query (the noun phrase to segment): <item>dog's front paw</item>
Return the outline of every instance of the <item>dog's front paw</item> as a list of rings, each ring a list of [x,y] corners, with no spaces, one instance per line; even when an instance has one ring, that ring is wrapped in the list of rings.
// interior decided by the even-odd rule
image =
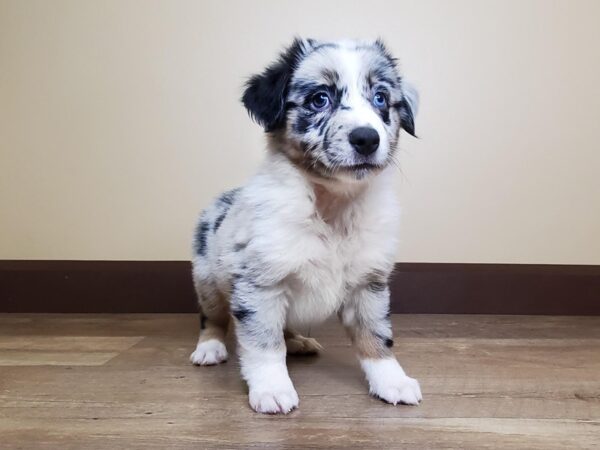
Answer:
[[[362,360],[361,364],[368,380],[370,394],[387,402],[395,405],[399,404],[416,405],[422,400],[422,396],[419,384],[417,380],[407,376],[404,371],[395,358],[389,358],[387,359],[376,359]]]
[[[195,365],[215,365],[227,360],[228,354],[225,345],[220,340],[214,339],[210,339],[206,341],[198,343],[195,351],[190,356],[190,361]]]
[[[405,376],[404,378],[394,379],[385,384],[380,384],[375,387],[371,386],[370,391],[371,394],[385,401],[394,405],[400,404],[413,405],[418,405],[422,398],[420,387],[418,381],[415,379]]]
[[[250,390],[249,395],[249,402],[251,407],[256,411],[260,413],[273,414],[281,413],[286,414],[298,407],[299,401],[298,395],[292,385],[289,388],[268,390],[256,389]]]
[[[286,364],[286,355],[283,346],[277,350],[258,350],[254,348],[244,348],[245,341],[239,341],[241,369],[242,375],[248,384],[249,392],[249,404],[256,412],[269,414],[288,413],[298,407],[299,401],[298,395],[290,378]]]

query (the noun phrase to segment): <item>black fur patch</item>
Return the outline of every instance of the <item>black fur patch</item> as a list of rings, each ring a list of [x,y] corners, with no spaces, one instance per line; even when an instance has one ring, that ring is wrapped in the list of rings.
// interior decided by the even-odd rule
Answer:
[[[374,292],[384,292],[387,287],[387,283],[379,281],[372,281],[368,283],[367,288],[369,291]]]
[[[198,226],[196,230],[195,249],[197,254],[201,256],[205,256],[207,245],[207,234],[211,225],[205,221],[201,221]]]
[[[238,252],[244,250],[247,246],[249,244],[245,243],[236,243],[233,248],[234,252]]]
[[[329,122],[326,120],[325,121],[325,117],[321,117],[316,123],[315,126],[318,127],[318,134],[319,136],[323,136],[325,129],[327,126]]]
[[[321,76],[325,79],[328,84],[334,85],[338,83],[339,81],[339,75],[335,70],[325,69],[321,72]]]
[[[305,134],[310,128],[312,123],[311,119],[311,115],[305,114],[299,114],[297,119],[293,127],[295,132],[299,134]]]
[[[206,328],[206,324],[207,318],[202,314],[200,314],[200,329],[203,330]]]
[[[214,233],[218,230],[226,216],[230,208],[233,204],[235,200],[240,189],[238,188],[226,192],[222,194],[218,201],[220,205],[223,209],[221,213],[217,218],[214,224],[213,229]]]
[[[246,88],[242,98],[242,102],[253,119],[264,127],[265,131],[269,132],[283,127],[285,123],[285,108],[289,82],[300,61],[304,58],[305,50],[303,42],[296,38],[291,46],[280,55],[279,59],[260,74],[252,76],[246,84]]]
[[[404,97],[401,101],[394,105],[398,109],[400,116],[401,127],[412,136],[416,137],[414,119],[413,112],[409,103]]]
[[[379,111],[379,112],[383,122],[387,125],[390,125],[390,117],[389,110],[390,109],[386,108]]]
[[[219,197],[219,202],[226,205],[231,206],[235,200],[240,190],[240,188],[236,188],[226,192],[222,194],[220,198]]]
[[[380,67],[376,67],[370,70],[368,77],[368,82],[370,87],[372,88],[376,85],[386,85],[386,87],[393,89],[397,86],[397,80],[390,77],[393,67],[387,64]]]
[[[295,94],[293,97],[296,98],[296,96],[305,99],[311,94],[317,93],[317,92],[327,88],[321,84],[311,81],[301,80],[297,80],[290,86],[289,90]]]
[[[375,336],[385,347],[389,348],[393,347],[394,343],[393,339],[383,336],[379,334],[375,334]]]
[[[231,311],[234,317],[239,321],[243,323],[244,322],[248,320],[254,313],[256,312],[239,304],[237,305],[232,305]]]
[[[388,67],[393,68],[397,67],[397,59],[391,55],[391,54],[381,39],[377,39],[376,43],[375,41],[375,46],[380,50],[381,54],[385,57],[387,61]]]
[[[222,214],[216,219],[213,230],[215,232],[218,230],[221,225],[227,214],[228,209],[225,209]]]
[[[330,142],[328,137],[327,134],[326,134],[323,140],[322,149],[326,152],[329,150],[330,146]]]

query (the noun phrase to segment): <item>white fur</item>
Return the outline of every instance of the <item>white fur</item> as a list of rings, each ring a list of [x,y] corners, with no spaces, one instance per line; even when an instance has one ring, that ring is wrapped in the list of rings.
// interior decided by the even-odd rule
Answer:
[[[361,365],[365,373],[369,386],[369,390],[371,394],[393,405],[400,404],[416,405],[423,399],[418,381],[407,376],[402,368],[395,358],[387,359],[365,359],[361,360]]]

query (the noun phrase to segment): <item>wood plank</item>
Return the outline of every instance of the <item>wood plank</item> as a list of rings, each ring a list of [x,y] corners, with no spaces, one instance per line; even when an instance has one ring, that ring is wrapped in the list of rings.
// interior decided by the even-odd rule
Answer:
[[[314,419],[302,417],[299,412],[285,417],[265,417],[242,420],[213,420],[205,417],[203,422],[187,418],[156,419],[150,416],[144,419],[130,420],[120,418],[60,421],[34,420],[25,421],[10,419],[0,421],[0,432],[6,442],[28,442],[27,448],[36,448],[36,444],[70,444],[70,448],[82,447],[93,448],[291,448],[299,449],[390,448],[482,448],[537,449],[541,450],[570,448],[587,449],[597,448],[599,421],[500,419],[496,418],[412,419],[398,418],[373,420],[357,418],[342,418]],[[30,438],[36,435],[40,437],[36,442]]]
[[[46,366],[50,365],[73,366],[98,366],[104,364],[119,354],[112,352],[45,352],[17,351],[9,350],[0,352],[0,366]]]
[[[24,335],[14,336],[0,335],[0,366],[21,366],[58,365],[72,365],[93,366],[102,365],[139,342],[144,337],[134,337],[62,336]]]
[[[105,351],[120,352],[128,349],[142,340],[144,336],[56,336],[34,335],[24,335],[14,336],[0,335],[0,352],[6,350],[48,351],[74,351],[81,352],[92,351],[90,352]]]

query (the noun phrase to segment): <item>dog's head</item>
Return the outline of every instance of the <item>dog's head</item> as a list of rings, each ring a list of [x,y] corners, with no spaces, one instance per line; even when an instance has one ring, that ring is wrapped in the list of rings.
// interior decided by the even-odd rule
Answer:
[[[380,40],[367,42],[357,41],[325,42],[296,39],[277,61],[248,81],[242,100],[252,117],[263,126],[272,139],[273,146],[314,176],[341,181],[364,180],[386,167],[393,159],[397,145],[400,128],[415,136],[414,121],[418,100],[416,91],[403,83],[393,58]]]

